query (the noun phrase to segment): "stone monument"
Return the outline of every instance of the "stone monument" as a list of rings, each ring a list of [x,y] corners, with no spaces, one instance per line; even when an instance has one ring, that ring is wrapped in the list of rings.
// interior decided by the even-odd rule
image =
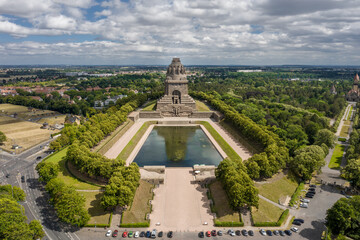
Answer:
[[[157,101],[157,108],[156,110],[160,112],[162,117],[187,117],[191,115],[196,109],[196,104],[193,98],[188,95],[188,81],[186,75],[185,69],[180,60],[180,58],[173,58],[172,62],[167,69],[165,84],[165,94],[162,98]]]

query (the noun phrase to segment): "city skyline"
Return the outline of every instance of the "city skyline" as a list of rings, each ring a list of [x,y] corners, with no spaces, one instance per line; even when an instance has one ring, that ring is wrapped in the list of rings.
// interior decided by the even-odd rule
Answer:
[[[173,57],[180,57],[185,65],[293,65],[357,65],[360,59],[356,52],[360,45],[358,34],[360,27],[360,18],[356,14],[360,8],[360,0],[342,1],[332,0],[300,1],[270,0],[242,1],[169,1],[162,0],[134,1],[111,0],[107,1],[85,0],[72,1],[66,0],[5,0],[0,2],[0,65],[25,64],[115,65],[165,65]]]

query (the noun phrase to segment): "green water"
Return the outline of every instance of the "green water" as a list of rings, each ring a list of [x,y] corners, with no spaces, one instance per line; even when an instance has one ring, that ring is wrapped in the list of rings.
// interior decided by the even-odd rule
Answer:
[[[205,134],[199,126],[189,126],[185,127],[179,126],[155,126],[148,137],[134,160],[140,167],[147,165],[164,165],[167,167],[191,167],[195,164],[218,165],[222,159],[220,155]]]

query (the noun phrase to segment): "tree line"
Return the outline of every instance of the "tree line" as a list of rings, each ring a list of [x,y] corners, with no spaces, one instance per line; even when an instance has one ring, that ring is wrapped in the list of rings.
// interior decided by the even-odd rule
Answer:
[[[41,223],[37,220],[33,220],[28,223],[28,219],[25,215],[25,208],[17,202],[21,201],[25,201],[26,196],[23,190],[18,187],[9,185],[0,185],[0,239],[15,240],[21,239],[26,240],[39,239],[45,236]]]

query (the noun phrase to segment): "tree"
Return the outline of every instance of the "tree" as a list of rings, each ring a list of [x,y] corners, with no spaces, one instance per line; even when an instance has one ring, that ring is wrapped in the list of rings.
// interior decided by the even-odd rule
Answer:
[[[342,170],[342,176],[349,181],[353,187],[360,188],[360,158],[356,159],[350,159],[348,160],[348,164]]]
[[[45,235],[43,228],[41,224],[38,220],[32,220],[29,224],[30,229],[33,233],[33,239],[40,239],[44,237]]]
[[[360,196],[354,196],[350,199],[344,198],[339,199],[331,208],[327,210],[326,225],[333,234],[343,234],[354,239],[360,239]]]
[[[315,141],[314,144],[319,146],[323,143],[325,143],[329,148],[333,148],[335,144],[336,137],[334,133],[327,129],[322,129],[318,131],[315,137]]]
[[[38,172],[40,176],[39,180],[43,182],[47,182],[56,177],[57,177],[59,170],[59,168],[57,164],[49,162],[40,162],[36,167],[36,169]]]
[[[7,139],[4,133],[0,131],[0,145],[3,144],[3,141],[4,143]]]
[[[325,154],[321,147],[316,145],[311,145],[297,150],[296,149],[294,158],[291,159],[289,163],[291,170],[298,176],[305,180],[310,180],[314,171],[317,171],[321,169],[321,167],[325,165],[325,160],[324,162]]]

